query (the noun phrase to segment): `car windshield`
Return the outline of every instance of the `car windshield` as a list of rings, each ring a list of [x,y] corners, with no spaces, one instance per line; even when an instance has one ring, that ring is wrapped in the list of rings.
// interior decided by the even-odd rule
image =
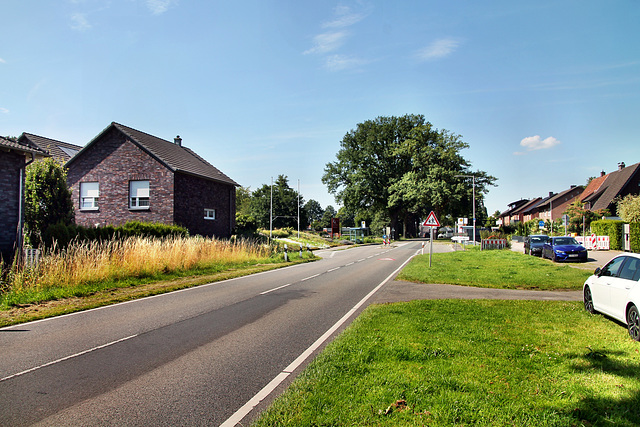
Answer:
[[[561,237],[563,238],[558,238],[554,239],[554,244],[557,245],[576,245],[578,244],[576,240],[574,238],[570,237]]]
[[[530,241],[533,243],[540,243],[544,242],[548,240],[548,237],[544,236],[531,236]]]

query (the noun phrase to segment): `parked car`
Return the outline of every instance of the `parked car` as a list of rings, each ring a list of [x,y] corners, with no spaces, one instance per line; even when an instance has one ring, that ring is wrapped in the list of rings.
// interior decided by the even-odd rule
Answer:
[[[525,237],[524,242],[524,253],[532,255],[541,256],[542,254],[542,249],[544,244],[550,237],[546,235],[531,235]]]
[[[583,288],[583,296],[585,309],[591,313],[599,312],[626,324],[630,337],[640,342],[640,317],[638,308],[640,303],[640,254],[626,253],[615,257],[602,268],[597,268],[592,276],[585,281]]]
[[[549,258],[556,262],[561,261],[580,261],[584,262],[587,261],[587,251],[585,247],[581,245],[572,237],[563,236],[565,237],[550,237],[544,244],[542,250],[542,258]]]

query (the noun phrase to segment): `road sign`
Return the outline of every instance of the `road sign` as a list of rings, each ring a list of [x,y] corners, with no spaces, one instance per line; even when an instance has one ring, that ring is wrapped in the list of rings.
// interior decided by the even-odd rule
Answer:
[[[540,220],[538,225],[539,225],[540,228],[544,227],[545,223],[543,220]]]
[[[431,211],[429,215],[423,224],[423,226],[436,227],[440,227],[440,224],[433,211]]]

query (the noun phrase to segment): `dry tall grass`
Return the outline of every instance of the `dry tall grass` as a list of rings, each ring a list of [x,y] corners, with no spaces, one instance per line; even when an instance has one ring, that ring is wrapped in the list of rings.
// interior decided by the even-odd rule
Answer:
[[[270,248],[245,241],[233,242],[197,237],[147,238],[133,237],[123,240],[114,240],[106,242],[93,241],[73,244],[63,251],[53,250],[41,255],[38,265],[34,267],[13,268],[9,285],[11,291],[46,289],[52,287],[71,287],[108,280],[150,276],[155,274],[189,270],[197,268],[205,268],[220,264],[235,265],[256,262],[271,255]]]

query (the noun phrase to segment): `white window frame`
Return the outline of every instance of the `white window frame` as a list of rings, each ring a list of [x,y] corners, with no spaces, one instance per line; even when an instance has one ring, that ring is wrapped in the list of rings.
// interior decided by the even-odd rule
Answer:
[[[129,182],[129,209],[134,210],[146,210],[150,209],[150,184],[149,180],[133,180]]]
[[[91,211],[98,210],[99,192],[99,182],[95,181],[89,182],[80,182],[80,198],[79,202],[81,211]]]
[[[216,209],[212,209],[206,208],[204,210],[204,219],[207,220],[215,220],[216,218]]]

